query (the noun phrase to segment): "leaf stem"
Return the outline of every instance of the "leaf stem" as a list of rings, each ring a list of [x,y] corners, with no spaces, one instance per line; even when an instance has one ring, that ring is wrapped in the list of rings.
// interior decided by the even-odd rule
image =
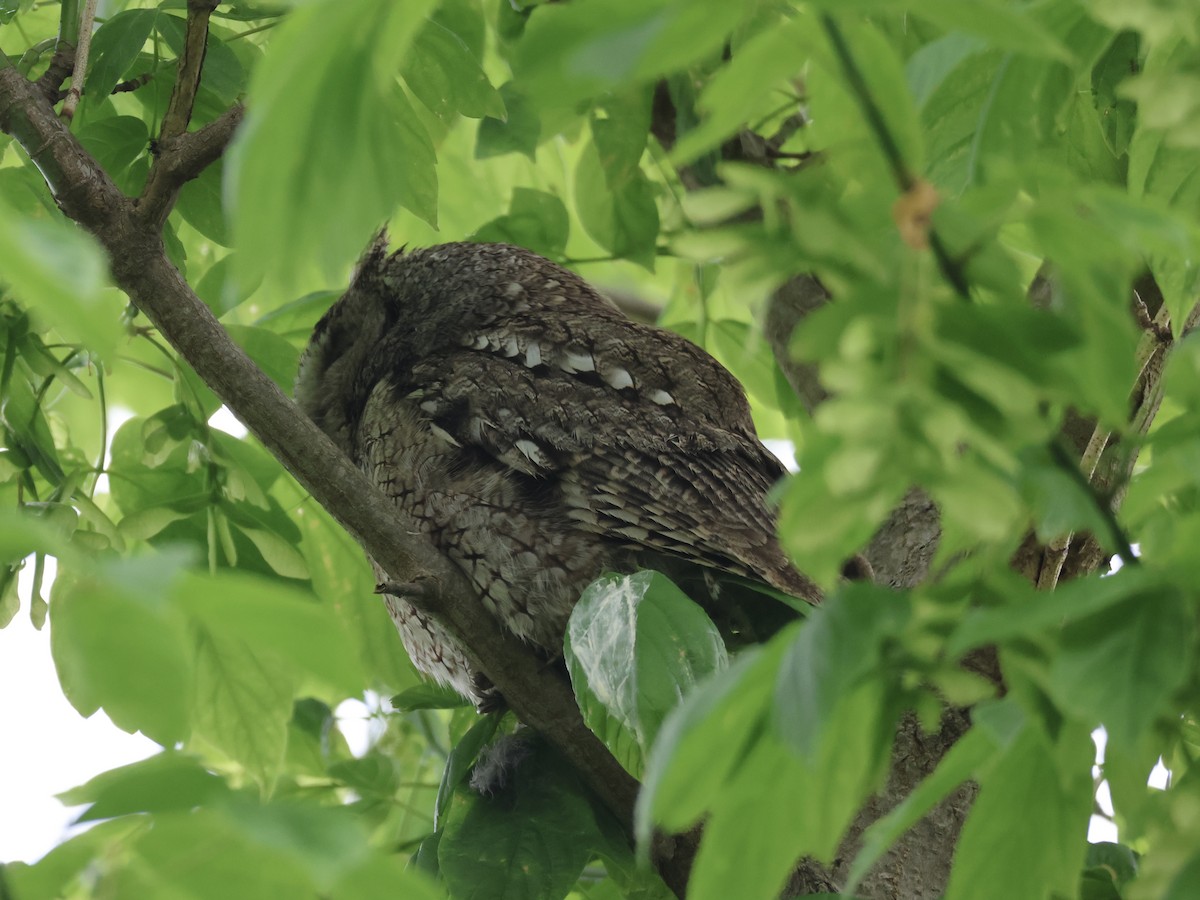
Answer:
[[[830,14],[822,14],[821,22],[869,127],[875,135],[895,180],[902,192],[907,193],[917,186],[919,181],[905,160],[897,142],[870,90],[862,71],[854,57],[836,20]],[[952,258],[937,229],[931,225],[928,234],[930,246],[942,274],[962,300],[971,301],[969,285],[960,262]]]

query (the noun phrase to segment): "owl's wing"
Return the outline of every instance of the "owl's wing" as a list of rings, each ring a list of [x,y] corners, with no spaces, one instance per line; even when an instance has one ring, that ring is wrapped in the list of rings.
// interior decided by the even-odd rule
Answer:
[[[462,349],[426,357],[407,374],[409,396],[429,418],[431,426],[469,452],[483,453],[512,472],[557,483],[576,527],[633,548],[664,552],[708,567],[761,580],[785,592],[817,602],[821,591],[793,567],[778,545],[765,496],[784,470],[754,436],[745,399],[737,382],[707,354],[673,334],[664,354],[662,331],[645,336],[643,327],[612,320],[603,322],[603,340],[591,340],[578,326],[572,335],[545,335],[545,322],[525,333],[516,327],[501,335],[465,336]]]

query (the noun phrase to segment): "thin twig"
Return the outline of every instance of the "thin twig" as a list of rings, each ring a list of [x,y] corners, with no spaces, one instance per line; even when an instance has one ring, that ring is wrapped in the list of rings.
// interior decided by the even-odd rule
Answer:
[[[823,14],[820,19],[845,73],[847,80],[869,126],[874,133],[898,185],[903,193],[908,193],[916,187],[919,181],[905,161],[899,146],[870,90],[862,71],[855,60],[835,19],[830,14]],[[970,300],[970,290],[961,262],[951,257],[939,233],[931,226],[929,232],[929,244],[943,276],[963,300]]]
[[[71,83],[60,113],[64,120],[71,121],[81,97],[86,74],[98,0],[84,0],[81,15]]]

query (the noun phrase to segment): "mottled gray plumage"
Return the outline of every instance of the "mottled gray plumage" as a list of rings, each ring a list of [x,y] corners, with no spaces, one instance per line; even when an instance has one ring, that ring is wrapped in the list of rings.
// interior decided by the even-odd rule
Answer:
[[[707,353],[673,333],[631,322],[575,274],[516,246],[460,243],[389,256],[381,241],[364,258],[349,290],[319,322],[301,364],[295,395],[303,408],[396,503],[399,527],[427,534],[471,579],[487,609],[517,635],[557,657],[567,618],[583,587],[604,571],[631,571],[640,566],[730,573],[760,581],[799,598],[819,602],[820,590],[790,564],[777,542],[765,495],[784,470],[756,438],[745,396],[737,381]],[[415,665],[484,705],[489,695],[450,636],[400,597],[385,597]]]

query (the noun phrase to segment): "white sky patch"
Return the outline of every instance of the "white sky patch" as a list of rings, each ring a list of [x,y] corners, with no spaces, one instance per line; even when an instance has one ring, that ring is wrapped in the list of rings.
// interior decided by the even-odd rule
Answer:
[[[243,438],[247,436],[248,432],[246,428],[226,406],[222,406],[208,419],[208,424],[212,427],[238,438]]]
[[[363,757],[380,738],[386,729],[386,725],[381,715],[383,698],[374,692],[367,691],[363,699],[346,699],[337,706],[334,712],[339,729],[343,735],[352,754],[356,757]]]
[[[767,439],[762,442],[770,452],[786,467],[789,472],[799,471],[795,456],[795,446],[792,441],[784,439]]]
[[[50,653],[50,624],[39,632],[33,628],[27,611],[33,570],[32,559],[18,575],[22,608],[8,627],[0,631],[0,684],[7,686],[0,693],[0,720],[6,724],[0,753],[0,861],[35,861],[77,830],[69,825],[80,810],[65,808],[53,795],[79,785],[103,771],[148,757],[159,751],[159,745],[139,734],[131,735],[115,727],[102,711],[85,720],[63,696]],[[55,572],[53,559],[47,559],[43,593],[47,594]]]

